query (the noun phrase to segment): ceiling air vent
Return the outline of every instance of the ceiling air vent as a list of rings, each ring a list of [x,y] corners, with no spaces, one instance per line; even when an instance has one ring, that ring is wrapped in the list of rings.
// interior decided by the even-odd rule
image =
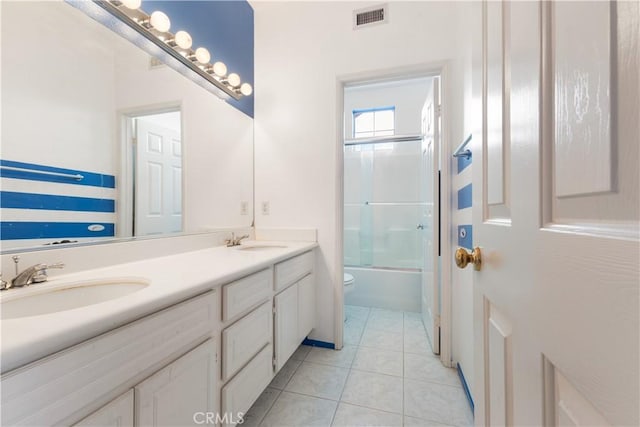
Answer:
[[[362,28],[371,25],[384,23],[388,22],[387,5],[377,5],[379,6],[370,7],[363,9],[356,10],[353,14],[353,21],[354,29]]]

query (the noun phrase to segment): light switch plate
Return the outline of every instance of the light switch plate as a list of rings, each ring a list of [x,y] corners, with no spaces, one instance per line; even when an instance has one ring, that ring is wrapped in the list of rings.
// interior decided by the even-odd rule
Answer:
[[[269,215],[270,211],[270,205],[268,201],[263,201],[262,204],[262,215]]]
[[[248,202],[246,201],[241,201],[240,212],[241,215],[248,215]]]

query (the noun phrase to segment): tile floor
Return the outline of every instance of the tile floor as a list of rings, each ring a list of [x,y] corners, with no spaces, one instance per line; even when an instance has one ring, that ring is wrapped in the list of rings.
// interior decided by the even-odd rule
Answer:
[[[353,306],[346,306],[347,318],[344,334],[344,348],[340,351],[304,346],[300,346],[245,416],[244,426],[310,427],[319,426],[466,426],[474,424],[472,414],[455,370],[444,367],[432,353],[419,314],[414,313]]]

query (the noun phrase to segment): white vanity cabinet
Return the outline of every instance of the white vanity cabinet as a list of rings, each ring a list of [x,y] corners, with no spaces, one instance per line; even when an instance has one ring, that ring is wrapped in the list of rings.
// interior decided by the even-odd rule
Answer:
[[[218,377],[215,373],[216,358],[213,337],[214,327],[219,315],[219,299],[215,298],[216,291],[211,291],[145,317],[35,362],[2,375],[0,382],[2,393],[1,425],[20,426],[72,424],[89,425],[129,425],[132,416],[138,419],[148,419],[148,412],[156,411],[158,425],[175,425],[175,415],[193,417],[192,408],[204,411],[210,408],[216,409],[218,400],[215,395],[218,385]],[[130,411],[130,390],[135,388],[136,411]],[[158,402],[146,405],[151,399]],[[145,422],[137,425],[155,425]]]
[[[74,425],[77,427],[126,427],[134,425],[134,391],[130,390],[120,396]]]
[[[184,355],[142,382],[135,386],[135,426],[165,426],[169,427],[194,425],[198,419],[197,413],[211,413],[215,412],[216,394],[215,348],[214,341],[210,339]]]
[[[314,327],[316,309],[315,286],[313,271],[313,252],[309,251],[275,265],[275,273],[274,286],[276,291],[283,290],[274,297],[274,313],[275,371],[278,372]]]

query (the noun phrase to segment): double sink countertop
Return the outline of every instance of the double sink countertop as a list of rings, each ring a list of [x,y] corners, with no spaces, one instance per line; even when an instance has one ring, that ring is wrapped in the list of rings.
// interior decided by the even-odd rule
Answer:
[[[112,284],[123,283],[141,284],[140,288],[126,295],[80,307],[36,315],[18,317],[2,313],[0,343],[0,372],[4,373],[82,342],[192,297],[233,281],[316,247],[317,242],[286,242],[246,241],[240,246],[231,247],[221,246],[149,259],[52,277],[48,282],[0,292],[0,304],[36,295],[46,294],[39,298],[42,304],[48,302],[42,298],[55,297],[56,292],[79,284],[87,286],[98,283]]]

